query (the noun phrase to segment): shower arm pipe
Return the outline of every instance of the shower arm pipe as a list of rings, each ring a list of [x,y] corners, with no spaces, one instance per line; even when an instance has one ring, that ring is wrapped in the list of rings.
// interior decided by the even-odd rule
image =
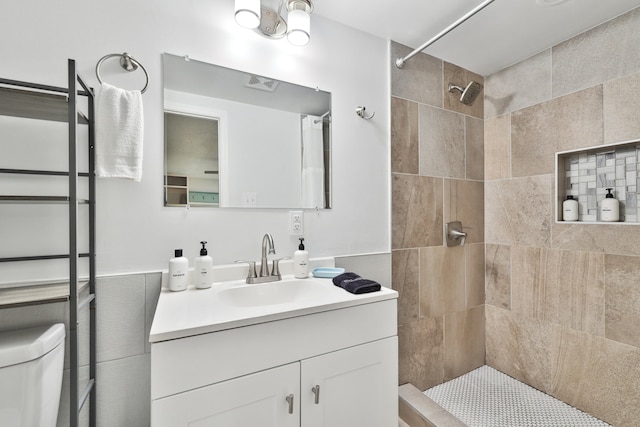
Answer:
[[[405,62],[431,45],[460,25],[490,4],[496,0],[486,0],[474,8],[436,35],[419,47],[407,55],[406,56],[397,58],[395,62],[396,67],[402,69],[404,66]]]

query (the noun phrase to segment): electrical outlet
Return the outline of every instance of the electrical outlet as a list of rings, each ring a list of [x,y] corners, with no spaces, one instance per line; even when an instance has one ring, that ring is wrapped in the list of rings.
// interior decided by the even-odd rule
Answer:
[[[299,236],[303,235],[304,231],[303,216],[303,211],[289,211],[289,234],[293,236]]]
[[[243,192],[242,197],[242,206],[245,207],[257,207],[257,193],[253,192]]]

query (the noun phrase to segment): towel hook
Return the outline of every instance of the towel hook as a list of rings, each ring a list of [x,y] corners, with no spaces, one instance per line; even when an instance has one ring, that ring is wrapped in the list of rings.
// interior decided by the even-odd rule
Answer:
[[[375,112],[370,115],[366,115],[366,108],[363,106],[359,106],[357,107],[356,107],[355,111],[358,116],[366,120],[370,120],[371,119],[375,116]]]
[[[149,82],[149,76],[147,71],[144,66],[129,54],[125,52],[121,54],[108,54],[102,57],[98,62],[96,66],[96,74],[98,81],[102,84],[103,82],[100,75],[100,68],[103,62],[108,59],[115,57],[120,57],[120,64],[123,69],[129,72],[135,71],[140,67],[143,71],[146,78],[146,82],[144,86],[141,90],[141,94],[145,92],[148,86]]]

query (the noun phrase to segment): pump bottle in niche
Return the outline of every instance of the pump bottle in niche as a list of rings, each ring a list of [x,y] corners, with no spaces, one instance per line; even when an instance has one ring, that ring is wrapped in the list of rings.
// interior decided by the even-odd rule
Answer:
[[[213,282],[213,261],[211,256],[209,256],[206,247],[207,241],[201,241],[202,248],[200,250],[200,256],[197,257],[194,262],[194,284],[197,289],[205,289],[210,288]]]
[[[617,199],[613,196],[612,192],[611,192],[613,188],[607,188],[608,193],[606,194],[605,199],[601,201],[600,208],[600,217],[601,221],[608,222],[615,222],[619,221],[619,203]]]
[[[563,203],[563,221],[578,221],[579,217],[579,210],[578,201],[574,199],[572,195],[568,195],[566,200]]]
[[[174,258],[169,259],[169,268],[168,279],[170,291],[182,291],[186,289],[188,284],[188,260],[183,255],[182,249],[176,249],[174,253]]]

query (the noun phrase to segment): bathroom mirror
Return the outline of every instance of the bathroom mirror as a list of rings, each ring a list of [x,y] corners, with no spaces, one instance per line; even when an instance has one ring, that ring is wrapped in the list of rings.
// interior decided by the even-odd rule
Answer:
[[[166,206],[199,206],[241,208],[325,209],[331,207],[331,93],[170,54],[163,56],[165,167],[164,192]]]

